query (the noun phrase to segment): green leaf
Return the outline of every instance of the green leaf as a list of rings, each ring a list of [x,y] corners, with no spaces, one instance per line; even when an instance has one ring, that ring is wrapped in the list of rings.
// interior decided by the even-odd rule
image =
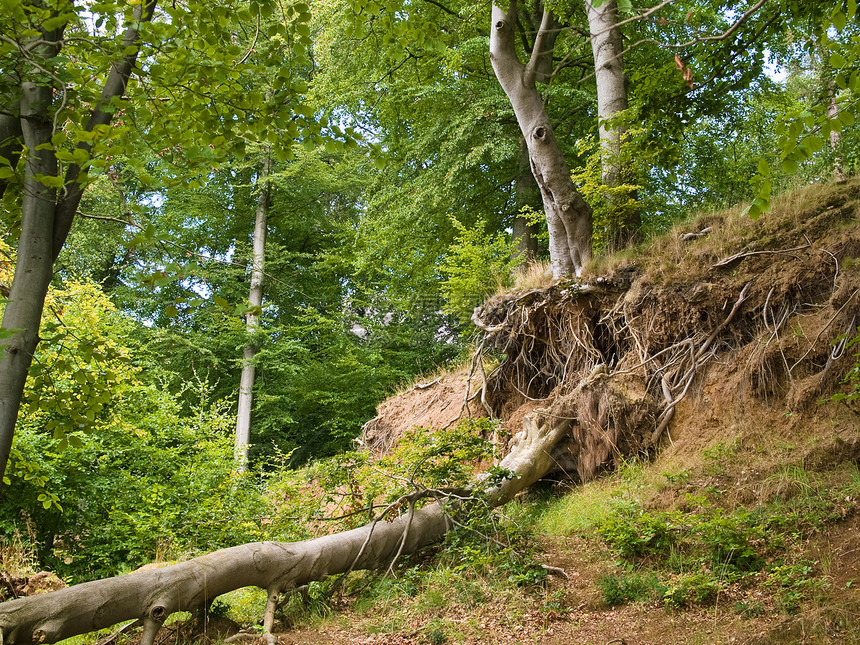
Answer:
[[[37,181],[50,188],[61,188],[64,183],[64,178],[61,176],[52,176],[39,174],[35,174],[35,178]]]
[[[806,140],[808,146],[810,150],[814,153],[818,152],[822,150],[824,145],[824,142],[822,138],[818,136],[809,136]]]
[[[792,157],[788,157],[782,161],[781,166],[782,169],[785,173],[790,174],[797,172],[798,168],[798,164],[796,160]]]
[[[837,8],[831,16],[831,21],[833,25],[837,30],[841,31],[846,26],[847,20],[845,14],[841,10]]]
[[[844,56],[839,53],[832,53],[829,60],[831,66],[834,68],[841,68],[845,66],[847,62]]]

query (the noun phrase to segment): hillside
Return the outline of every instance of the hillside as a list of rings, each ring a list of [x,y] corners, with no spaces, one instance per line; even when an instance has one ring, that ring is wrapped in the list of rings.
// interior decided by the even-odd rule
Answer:
[[[547,587],[514,617],[490,601],[468,617],[447,616],[451,641],[478,642],[485,623],[499,642],[606,643],[773,642],[860,642],[855,625],[860,614],[860,539],[857,501],[860,496],[858,410],[854,402],[823,402],[848,386],[839,383],[857,360],[845,337],[855,335],[859,320],[860,183],[813,187],[781,198],[771,214],[753,222],[738,210],[706,217],[676,229],[651,245],[591,267],[581,282],[498,294],[476,312],[483,363],[408,390],[380,405],[379,416],[365,427],[365,443],[372,448],[390,447],[414,423],[431,428],[453,425],[452,409],[492,415],[503,422],[494,436],[500,455],[525,418],[536,417],[570,423],[569,439],[555,453],[558,486],[577,486],[565,502],[523,502],[536,513],[530,520],[552,534],[542,538],[546,564],[563,568],[571,578],[551,577]],[[722,555],[736,570],[721,581],[710,565],[691,557],[679,568],[665,562],[689,549],[697,539],[739,542]],[[638,537],[607,536],[605,518],[615,512]],[[661,579],[663,594],[623,589],[652,575]],[[666,601],[673,580],[694,587],[703,586],[673,604]],[[419,642],[420,631],[370,639],[366,642]],[[670,547],[659,546],[642,518],[654,518],[652,533],[666,530]],[[749,548],[760,563],[738,566],[737,552]],[[604,604],[613,579],[619,608]],[[633,513],[618,513],[619,500],[636,505]],[[545,609],[548,597],[566,609],[560,612]],[[792,572],[775,582],[774,569]]]
[[[703,216],[640,248],[592,264],[581,280],[498,293],[475,311],[477,348],[470,363],[419,383],[382,403],[361,436],[362,451],[322,463],[268,490],[286,516],[319,501],[319,509],[297,520],[309,541],[289,543],[264,542],[233,547],[162,568],[150,564],[139,574],[86,583],[94,590],[122,592],[124,606],[154,606],[160,616],[143,631],[150,644],[259,640],[258,618],[264,614],[278,640],[288,643],[575,643],[579,644],[750,643],[860,643],[860,470],[855,337],[860,309],[860,181],[808,188],[777,200],[772,213],[754,222],[738,210]],[[417,481],[429,469],[468,483],[472,473],[488,471],[500,481],[538,480],[525,463],[507,471],[491,468],[523,453],[542,463],[543,480],[496,512],[454,516],[460,527],[447,533],[445,547],[410,553],[427,527],[438,540],[448,529],[426,522],[435,505],[422,506],[411,534],[413,498],[393,490],[422,492]],[[60,593],[79,616],[44,597],[14,600],[5,607],[51,607],[52,620],[95,624],[98,608],[82,585]],[[201,623],[181,610],[208,586],[224,590]],[[19,620],[11,609],[5,613],[7,642],[24,642],[42,614]],[[293,552],[296,561],[283,570],[257,561],[257,547]],[[253,592],[257,574],[295,577],[302,586]],[[344,529],[367,523],[367,499],[385,511],[351,534],[351,546],[338,541]],[[101,643],[142,642],[130,624],[128,635],[100,633]],[[522,446],[547,435],[553,437],[550,458]],[[250,552],[256,574],[237,560],[223,572],[228,552]],[[369,562],[390,562],[389,571],[371,575],[360,558],[369,543]],[[337,570],[318,553],[323,543],[346,564]],[[463,496],[463,482],[432,485]],[[12,595],[29,594],[18,581],[6,579]]]

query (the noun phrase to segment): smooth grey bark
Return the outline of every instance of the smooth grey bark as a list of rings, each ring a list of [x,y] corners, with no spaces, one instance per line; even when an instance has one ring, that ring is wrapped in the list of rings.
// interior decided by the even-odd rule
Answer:
[[[540,190],[549,230],[549,247],[552,270],[556,278],[579,274],[592,253],[592,212],[571,181],[569,169],[562,154],[536,83],[545,68],[546,57],[554,38],[553,19],[550,12],[544,9],[529,61],[526,65],[517,58],[514,33],[517,14],[517,0],[511,0],[507,13],[493,4],[490,37],[490,59],[497,78],[510,101],[528,149],[531,169]]]
[[[39,149],[40,146],[50,147],[53,125],[49,112],[53,97],[53,88],[47,84],[25,81],[22,85],[20,108],[22,136],[28,152],[25,163],[20,235],[17,247],[16,265],[9,296],[0,327],[14,331],[13,336],[0,341],[0,488],[11,449],[15,425],[29,368],[38,340],[38,333],[47,290],[53,271],[53,226],[56,191],[37,179],[41,175],[51,177],[57,176],[58,166],[56,157],[52,149]],[[56,31],[50,34],[44,34],[42,39],[45,43],[34,51],[43,61],[55,55],[59,49],[60,32]]]
[[[387,567],[400,555],[410,553],[440,540],[452,526],[452,520],[440,503],[435,502],[416,511],[407,513],[390,522],[381,520],[353,530],[296,543],[257,542],[220,550],[180,564],[82,584],[57,591],[0,603],[0,642],[9,645],[55,642],[76,635],[108,627],[125,620],[141,619],[143,623],[142,645],[152,645],[158,630],[168,616],[175,611],[193,611],[207,606],[218,595],[243,587],[256,586],[266,590],[269,597],[264,618],[265,631],[271,633],[279,596],[311,581],[355,570]],[[526,418],[514,439],[511,452],[498,466],[511,472],[512,477],[486,492],[485,500],[492,506],[504,504],[555,467],[551,451],[569,431],[572,421],[540,416],[537,412]]]
[[[612,123],[611,119],[628,109],[627,80],[624,73],[622,36],[617,24],[618,9],[616,0],[606,0],[597,6],[590,0],[586,0],[585,5],[589,26],[594,62],[597,93],[600,147],[603,185],[614,188],[625,184],[625,179],[621,148],[625,130],[622,125]],[[625,247],[636,234],[640,225],[640,218],[638,209],[627,214],[622,221],[609,222],[610,234],[607,241],[610,251]],[[607,196],[607,200],[620,199],[627,200],[622,196]]]
[[[845,178],[845,174],[843,160],[839,152],[841,141],[841,131],[832,128],[829,137],[830,148],[834,155],[833,160],[833,180],[840,181]],[[827,119],[837,119],[839,115],[839,105],[836,96],[836,90],[834,81],[830,80],[828,83],[828,96]]]
[[[57,160],[51,142],[53,127],[54,87],[48,83],[25,80],[21,86],[20,111],[20,126],[27,153],[22,197],[21,230],[12,285],[0,327],[17,331],[10,338],[0,339],[0,489],[7,465],[27,375],[38,340],[38,333],[48,285],[53,274],[54,263],[65,242],[85,188],[78,180],[81,168],[73,164],[67,171],[63,190],[59,192],[36,179],[37,175],[56,177],[59,172]],[[87,124],[88,129],[111,122],[112,114],[110,103],[112,98],[122,96],[137,55],[136,49],[112,65],[98,104],[94,107]],[[32,48],[30,55],[42,61],[42,67],[49,68],[48,60],[59,53],[64,26],[51,31],[42,32],[38,45]],[[135,16],[139,21],[126,29],[123,41],[124,48],[139,45],[140,24],[151,19],[157,0],[149,0],[135,9]],[[89,151],[91,143],[78,145]],[[46,149],[37,149],[42,144]]]
[[[246,314],[246,330],[250,339],[243,348],[243,359],[240,381],[234,451],[240,468],[244,470],[247,466],[250,441],[251,415],[256,367],[254,361],[258,348],[253,337],[260,324],[259,309],[262,305],[267,221],[270,202],[270,189],[267,179],[269,175],[271,162],[267,157],[261,164],[256,183],[259,191],[255,215],[249,296],[249,303],[254,308]]]

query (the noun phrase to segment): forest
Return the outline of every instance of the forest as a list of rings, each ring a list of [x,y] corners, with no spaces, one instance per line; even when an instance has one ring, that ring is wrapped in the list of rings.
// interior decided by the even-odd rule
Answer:
[[[0,22],[0,643],[85,643],[274,642],[665,642],[672,616],[697,615],[676,642],[859,642],[860,512],[859,354],[860,162],[860,23],[856,0],[511,0],[506,6],[457,0],[106,0],[1,0]],[[516,618],[480,623],[495,603],[517,608]],[[629,623],[606,618],[618,607]]]

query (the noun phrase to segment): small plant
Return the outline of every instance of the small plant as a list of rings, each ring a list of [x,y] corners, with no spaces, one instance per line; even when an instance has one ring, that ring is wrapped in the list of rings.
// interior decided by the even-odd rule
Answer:
[[[667,554],[676,539],[668,514],[655,515],[641,510],[636,502],[616,500],[614,506],[616,512],[605,521],[598,529],[601,536],[621,557],[632,558],[655,554]]]
[[[764,614],[766,610],[765,605],[760,601],[747,602],[745,601],[740,601],[734,604],[734,610],[739,614],[747,618],[755,618]]]
[[[710,474],[722,474],[725,470],[726,464],[737,451],[738,446],[736,438],[729,441],[722,441],[706,448],[702,452],[703,459],[708,465],[708,470]]]
[[[704,604],[713,600],[721,588],[721,583],[711,575],[703,573],[681,575],[670,584],[664,595],[664,601],[668,607],[679,608],[699,604]]]
[[[542,612],[546,614],[553,614],[557,616],[562,616],[569,612],[571,608],[565,603],[565,593],[561,590],[556,590],[547,596],[541,608]]]
[[[601,577],[598,581],[597,585],[604,603],[610,606],[614,606],[642,600],[661,599],[667,592],[667,588],[655,575],[629,574],[609,574]]]
[[[764,538],[761,529],[753,523],[748,522],[749,514],[743,512],[738,514],[728,515],[722,515],[716,514],[708,520],[697,525],[696,529],[703,544],[707,546],[714,567],[732,568],[741,571],[752,571],[760,569],[763,564],[763,559],[750,542]]]
[[[802,560],[796,563],[777,565],[771,568],[765,586],[775,589],[774,599],[778,608],[785,614],[797,613],[803,600],[813,600],[829,585],[826,581],[814,575],[814,563],[807,560]]]
[[[444,621],[438,619],[434,619],[428,623],[424,630],[424,637],[426,642],[430,645],[442,645],[450,640],[449,639]]]

